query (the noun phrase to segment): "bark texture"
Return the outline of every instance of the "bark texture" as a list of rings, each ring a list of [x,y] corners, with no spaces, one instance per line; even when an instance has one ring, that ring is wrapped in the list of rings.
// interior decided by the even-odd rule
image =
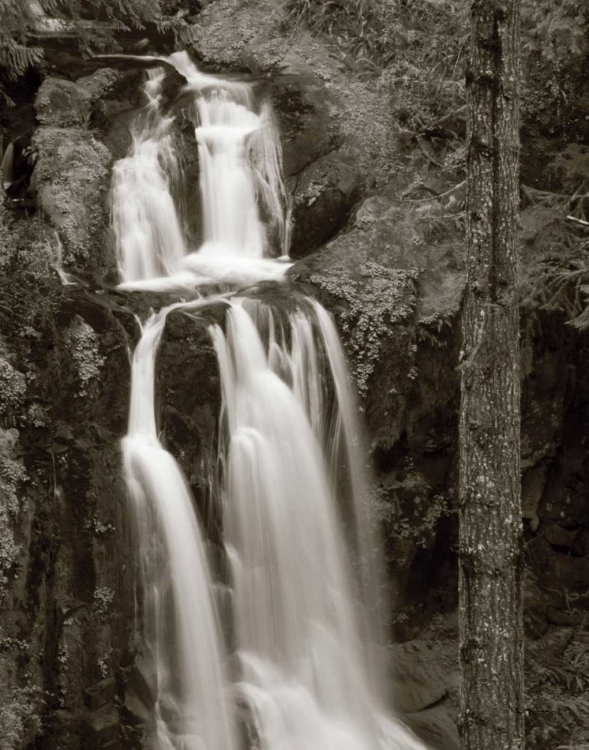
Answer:
[[[522,750],[524,741],[522,586],[521,575],[520,391],[519,318],[515,295],[518,262],[517,239],[519,136],[519,29],[518,0],[476,0],[472,1],[471,64],[467,77],[469,108],[467,231],[467,288],[464,303],[460,430],[460,658],[462,677],[460,732],[462,750]]]

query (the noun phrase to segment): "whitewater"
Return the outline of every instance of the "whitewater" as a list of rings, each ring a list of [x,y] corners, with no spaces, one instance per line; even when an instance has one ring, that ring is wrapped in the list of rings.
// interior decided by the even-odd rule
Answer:
[[[112,217],[122,289],[174,292],[180,300],[145,320],[133,358],[129,424],[122,448],[137,560],[139,629],[150,670],[154,708],[148,729],[150,750],[423,750],[423,746],[392,713],[385,669],[384,622],[388,605],[380,563],[379,538],[370,515],[370,481],[355,398],[341,343],[331,316],[316,301],[303,297],[284,310],[247,295],[247,287],[262,282],[281,283],[289,266],[288,198],[283,182],[279,134],[269,103],[257,101],[251,86],[201,73],[184,52],[161,58],[162,67],[150,69],[144,88],[145,105],[134,121],[130,152],[113,166]],[[230,573],[231,643],[226,643],[199,513],[182,470],[160,439],[156,409],[155,379],[157,355],[167,316],[188,312],[195,315],[212,303],[227,306],[223,323],[208,328],[220,372],[222,402],[215,493],[221,505],[224,549]],[[171,65],[184,77],[199,158],[199,180],[203,242],[191,248],[174,199],[181,178],[173,115],[162,110],[165,67]]]

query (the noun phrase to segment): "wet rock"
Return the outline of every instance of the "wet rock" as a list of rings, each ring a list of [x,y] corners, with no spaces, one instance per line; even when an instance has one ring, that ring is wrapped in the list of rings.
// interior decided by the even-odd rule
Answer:
[[[393,680],[395,687],[395,708],[402,713],[412,713],[421,711],[438,702],[447,695],[448,691],[440,668],[437,663],[437,655],[428,642],[422,641],[412,641],[407,643],[394,646],[391,650]]]
[[[118,748],[119,729],[120,723],[119,715],[115,708],[99,710],[88,715],[82,725],[82,735],[86,744],[84,746],[85,750],[105,750]]]
[[[437,750],[459,750],[459,738],[457,726],[443,705],[417,713],[404,715],[403,719],[409,727],[427,746]]]
[[[340,154],[335,153],[322,157],[309,166],[296,178],[292,192],[292,237],[290,253],[293,258],[303,257],[324,244],[346,224],[353,206],[360,192],[360,176],[353,165],[345,161]]]
[[[143,712],[151,710],[154,704],[154,696],[157,690],[158,678],[156,661],[152,654],[146,653],[136,657],[128,682],[126,694],[131,699],[128,708],[135,716],[139,716]]]
[[[214,452],[217,438],[217,422],[220,409],[220,387],[216,356],[208,330],[209,326],[222,322],[225,317],[226,305],[220,304],[205,308],[195,317],[178,310],[168,316],[161,344],[157,367],[159,408],[162,420],[162,431],[166,447],[178,458],[190,484],[202,517],[211,518],[211,530],[214,537],[216,531],[213,517],[220,509],[206,505],[210,500],[208,489],[209,476],[206,467]]]
[[[307,167],[337,147],[342,142],[334,115],[338,108],[325,83],[309,68],[301,65],[289,67],[278,75],[273,76],[268,89],[262,88],[262,94],[267,94],[270,98],[277,116],[283,150],[284,175],[288,177],[299,174]]]
[[[108,707],[114,703],[116,696],[116,684],[114,678],[106,678],[95,685],[89,688],[85,692],[88,706],[90,710],[95,711]]]
[[[541,531],[542,534],[552,547],[568,552],[572,549],[574,544],[576,533],[555,524],[551,524]]]
[[[589,556],[589,529],[580,529],[575,538],[572,548],[573,554],[580,556]]]
[[[406,410],[409,401],[416,406],[415,421],[432,409],[430,398],[414,402],[419,396],[416,363],[416,323],[433,327],[432,340],[439,341],[438,354],[448,360],[448,348],[456,342],[450,332],[446,338],[439,332],[457,313],[465,279],[461,244],[455,234],[447,233],[432,237],[428,231],[428,220],[434,219],[438,209],[433,205],[427,209],[399,203],[382,195],[366,199],[358,210],[350,227],[319,251],[296,263],[288,273],[288,278],[313,285],[313,292],[335,314],[347,348],[361,397],[366,398],[365,413],[373,441],[392,445],[407,427]],[[448,377],[457,386],[456,374],[449,372]],[[452,398],[453,387],[451,383],[447,398]],[[439,391],[439,385],[432,384],[432,391]]]

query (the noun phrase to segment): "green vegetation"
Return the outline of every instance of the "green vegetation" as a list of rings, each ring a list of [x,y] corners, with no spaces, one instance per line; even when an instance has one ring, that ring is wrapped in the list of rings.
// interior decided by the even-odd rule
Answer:
[[[0,0],[0,93],[9,101],[2,87],[2,80],[18,78],[31,68],[42,64],[44,56],[43,48],[30,41],[36,37],[42,36],[43,32],[61,30],[64,34],[75,36],[81,51],[116,50],[115,34],[133,29],[143,29],[147,23],[154,24],[159,31],[172,31],[182,38],[189,34],[189,27],[179,15],[172,17],[166,16],[165,0],[58,0]]]
[[[361,78],[383,76],[383,81],[390,90],[393,110],[401,126],[418,132],[430,128],[465,104],[464,74],[468,55],[468,36],[469,4],[459,0],[288,0],[288,16],[291,27],[305,25],[315,33],[327,35],[334,42],[347,66]],[[561,102],[568,96],[567,83],[561,77],[586,56],[589,46],[589,10],[576,0],[522,0],[523,64],[525,73],[524,110]]]
[[[0,683],[0,735],[2,739],[2,746],[4,750],[16,750],[21,747],[27,733],[33,733],[38,727],[38,718],[35,709],[38,702],[38,690],[27,687],[23,688],[11,687],[2,679]],[[0,675],[3,679],[7,676],[1,670]]]
[[[289,18],[293,25],[305,24],[314,32],[326,34],[335,42],[347,66],[361,78],[374,77],[384,73],[383,81],[394,94],[392,98],[393,112],[403,126],[419,129],[462,104],[464,99],[464,64],[467,39],[467,4],[459,0],[420,0],[420,2],[387,0],[289,0]]]

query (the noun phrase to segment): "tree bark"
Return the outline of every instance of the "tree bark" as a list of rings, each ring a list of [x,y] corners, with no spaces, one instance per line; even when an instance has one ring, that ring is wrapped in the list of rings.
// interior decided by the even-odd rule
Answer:
[[[460,730],[462,750],[521,750],[524,746],[523,656],[521,523],[519,314],[515,291],[518,268],[517,222],[518,213],[519,105],[519,0],[473,0],[471,8],[471,63],[466,77],[469,114],[467,228],[467,281],[462,322],[460,445],[460,518],[459,579],[460,661],[462,677]]]

